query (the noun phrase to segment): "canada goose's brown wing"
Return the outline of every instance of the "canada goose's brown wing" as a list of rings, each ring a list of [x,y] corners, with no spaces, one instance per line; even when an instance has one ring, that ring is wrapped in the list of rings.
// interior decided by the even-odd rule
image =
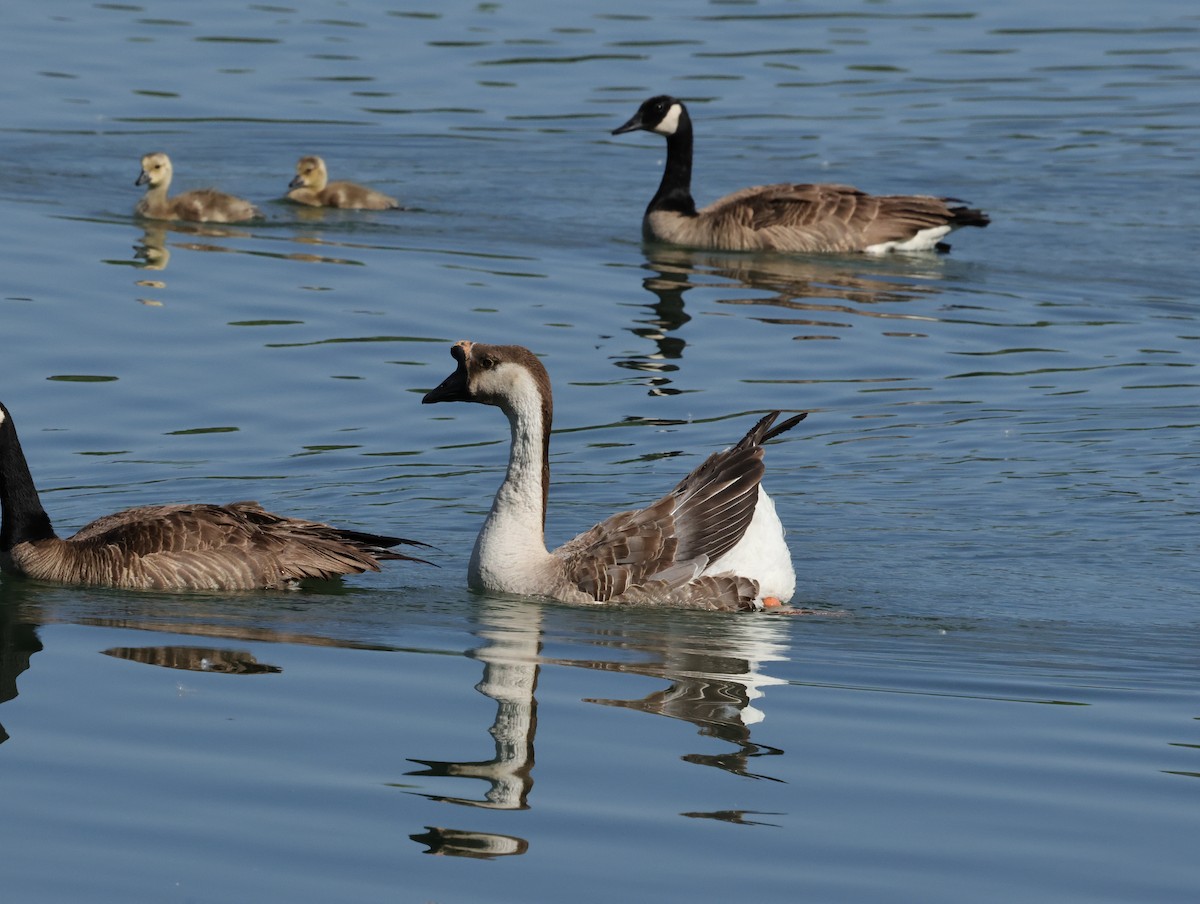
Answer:
[[[281,587],[306,578],[321,579],[379,569],[379,560],[410,558],[387,547],[412,541],[340,529],[325,524],[274,515],[252,501],[224,505],[174,505],[133,508],[95,520],[59,546],[57,573],[41,573],[34,576],[70,582],[146,588],[241,589]],[[41,563],[43,569],[51,566],[49,548]]]
[[[782,251],[859,250],[881,243],[907,240],[923,229],[946,225],[986,225],[986,217],[976,211],[950,207],[950,200],[929,196],[882,196],[870,195],[850,186],[833,184],[777,184],[747,188],[726,196],[699,211],[700,217],[711,222],[714,233],[732,239],[748,230],[761,236],[762,248]],[[963,212],[977,215],[975,220],[963,220]]]
[[[640,591],[651,592],[650,584],[661,585],[661,591],[681,588],[696,578],[706,565],[730,550],[743,536],[753,516],[764,468],[762,442],[791,428],[806,415],[794,416],[772,430],[777,411],[761,419],[735,446],[711,455],[667,494],[646,508],[616,514],[553,551],[563,561],[565,574],[579,589],[601,601]]]

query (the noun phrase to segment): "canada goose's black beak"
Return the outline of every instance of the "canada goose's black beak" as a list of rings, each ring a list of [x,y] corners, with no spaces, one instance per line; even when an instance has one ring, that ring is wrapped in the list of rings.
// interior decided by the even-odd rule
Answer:
[[[304,184],[301,175],[297,174],[289,183],[288,187],[291,189],[299,188]]]
[[[150,178],[149,174],[143,169],[135,181],[135,186],[140,186],[145,184],[149,182]]]
[[[622,134],[646,128],[641,117],[640,109],[635,115],[624,124],[613,130],[611,134],[615,135]]]
[[[458,363],[457,369],[438,386],[426,394],[422,400],[422,404],[457,401],[473,401],[468,385],[467,359],[471,343],[461,342],[452,347],[451,353]]]

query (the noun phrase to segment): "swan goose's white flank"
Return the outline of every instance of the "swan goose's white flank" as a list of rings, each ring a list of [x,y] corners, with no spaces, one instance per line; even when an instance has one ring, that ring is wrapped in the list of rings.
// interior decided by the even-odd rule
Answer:
[[[634,116],[611,133],[615,135],[643,129],[666,137],[667,157],[661,184],[643,215],[644,239],[708,250],[802,252],[869,252],[949,250],[940,240],[960,226],[986,227],[990,219],[983,212],[960,205],[955,199],[916,195],[873,196],[843,184],[775,184],[746,188],[730,194],[698,210],[691,194],[693,127],[685,105],[674,97],[659,95],[644,102]]]
[[[195,504],[154,505],[128,509],[94,520],[68,539],[59,538],[43,509],[9,411],[0,403],[0,568],[37,579],[75,585],[104,586],[138,590],[204,590],[215,591],[293,588],[306,579],[325,580],[349,574],[380,570],[381,560],[421,560],[390,549],[399,544],[426,546],[420,542],[333,527],[325,524],[271,514],[254,502],[238,502],[227,505]]]
[[[544,531],[549,478],[548,452],[553,406],[547,370],[527,348],[513,345],[489,345],[462,341],[450,350],[458,363],[456,371],[423,398],[424,403],[466,401],[498,406],[508,417],[512,431],[508,471],[479,534],[469,564],[468,582],[472,588],[579,603],[633,604],[721,610],[759,609],[785,604],[795,591],[795,573],[774,504],[759,485],[763,474],[763,442],[790,429],[807,415],[801,413],[773,427],[779,411],[762,418],[734,447],[712,455],[665,496],[645,508],[614,515],[551,552],[546,549]]]
[[[147,191],[135,206],[135,214],[149,219],[228,223],[258,219],[262,214],[252,203],[241,198],[209,188],[188,191],[172,197],[167,197],[173,174],[173,166],[167,153],[155,152],[141,157],[141,171],[135,182],[137,186],[148,185]]]

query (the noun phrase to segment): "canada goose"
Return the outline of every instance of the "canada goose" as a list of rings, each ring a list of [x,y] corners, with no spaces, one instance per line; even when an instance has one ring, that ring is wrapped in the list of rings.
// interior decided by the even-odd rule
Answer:
[[[348,181],[329,182],[325,163],[320,156],[304,156],[299,159],[296,168],[296,175],[289,184],[288,198],[294,202],[316,207],[381,210],[398,208],[400,203],[396,199],[364,186]]]
[[[696,248],[735,251],[826,252],[868,252],[949,250],[938,241],[958,226],[986,226],[990,219],[983,212],[958,205],[956,199],[925,196],[871,196],[850,186],[831,184],[777,184],[744,188],[697,210],[690,191],[694,132],[685,104],[673,97],[662,95],[647,99],[631,119],[611,133],[615,135],[643,129],[666,137],[667,159],[661,182],[643,217],[643,235],[647,239]]]
[[[340,575],[377,571],[383,560],[425,561],[389,549],[399,544],[428,545],[416,541],[361,532],[273,514],[249,500],[226,505],[196,504],[155,505],[132,508],[99,518],[65,540],[56,535],[40,500],[9,411],[0,403],[0,567],[32,578],[74,585],[106,586],[142,590],[208,590],[217,591],[293,588],[305,579],[327,580]]]
[[[545,547],[544,530],[549,478],[548,454],[553,406],[550,382],[545,368],[527,348],[514,345],[490,345],[461,341],[450,349],[458,364],[456,371],[423,398],[423,402],[468,401],[498,406],[509,418],[512,439],[507,473],[477,539],[469,564],[468,583],[475,589],[548,597],[567,602],[651,605],[724,610],[759,609],[788,602],[795,589],[795,573],[774,504],[761,487],[764,442],[791,429],[807,415],[800,414],[772,427],[779,411],[762,418],[734,447],[711,455],[669,493],[646,508],[616,514],[549,553]]]
[[[154,152],[141,157],[142,170],[135,182],[137,186],[148,185],[147,191],[135,206],[135,215],[151,219],[202,222],[240,222],[260,217],[260,211],[249,201],[209,188],[184,192],[172,198],[167,197],[173,173],[171,161],[166,153]]]

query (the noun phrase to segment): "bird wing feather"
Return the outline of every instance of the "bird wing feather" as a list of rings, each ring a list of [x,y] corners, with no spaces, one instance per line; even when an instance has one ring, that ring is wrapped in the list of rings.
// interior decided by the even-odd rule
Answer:
[[[764,470],[762,441],[792,427],[802,416],[793,418],[771,431],[777,412],[763,418],[735,446],[713,454],[668,493],[644,509],[619,512],[559,547],[552,553],[563,561],[566,576],[578,589],[602,602],[624,597],[631,600],[668,595],[678,602],[701,591],[692,587],[707,564],[728,552],[742,538],[753,517]],[[704,593],[740,593],[751,588],[750,600],[757,591],[755,583],[741,578],[742,585],[735,581],[705,585]]]

